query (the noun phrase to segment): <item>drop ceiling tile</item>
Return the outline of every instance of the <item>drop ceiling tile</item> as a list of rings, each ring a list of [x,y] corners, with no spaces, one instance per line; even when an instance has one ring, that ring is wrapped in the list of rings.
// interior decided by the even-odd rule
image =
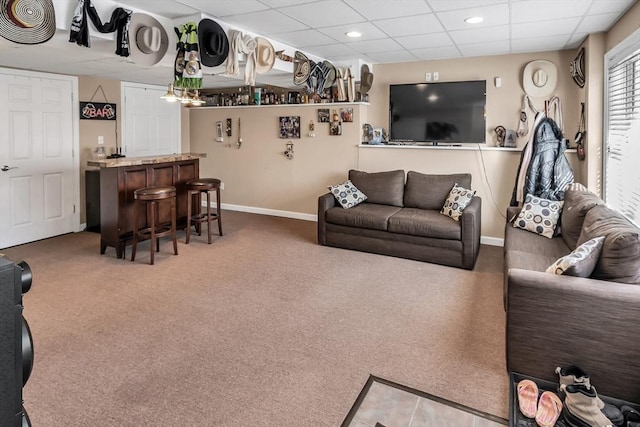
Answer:
[[[316,30],[310,30],[304,30],[277,34],[277,39],[282,42],[297,47],[305,47],[330,44],[336,42],[336,40]]]
[[[217,17],[225,17],[231,15],[236,15],[246,13],[255,12],[268,9],[268,6],[256,0],[244,0],[240,1],[236,0],[218,0],[214,1],[206,0],[182,0],[177,3],[185,3],[193,8],[200,10],[210,15]]]
[[[381,63],[413,62],[418,60],[416,57],[407,51],[403,50],[398,51],[384,52],[374,53],[367,55],[375,61]]]
[[[388,1],[354,0],[345,0],[347,4],[355,9],[369,20],[385,19],[431,13],[431,11],[424,0],[394,0],[391,5]]]
[[[509,24],[509,9],[507,4],[498,4],[500,5],[478,7],[465,9],[442,12],[438,12],[436,15],[447,31],[456,30],[471,29],[504,25]],[[477,24],[469,24],[463,20],[473,16],[480,16],[484,18],[484,22]]]
[[[442,26],[433,14],[423,14],[410,17],[397,18],[373,21],[373,23],[379,28],[387,34],[392,37],[408,36],[413,35],[432,33],[442,32],[443,30]]]
[[[511,27],[511,35],[513,39],[533,38],[539,36],[543,36],[543,37],[556,35],[569,34],[573,32],[576,27],[580,22],[581,18],[577,17],[575,18],[567,18],[560,20],[553,20],[545,21],[544,26],[544,31],[540,31],[541,24],[538,22],[532,22],[513,24]]]
[[[558,19],[582,16],[585,10],[585,0],[564,0],[560,1],[554,0],[532,0],[528,1],[520,1],[511,3],[511,23],[545,21],[551,18]]]
[[[508,41],[509,37],[509,28],[508,24],[503,26],[463,30],[452,31],[448,33],[456,44],[465,44],[480,43],[498,41]]]
[[[236,25],[242,29],[265,35],[272,33],[289,32],[299,30],[308,29],[307,26],[273,9],[264,11],[225,17],[224,21],[232,25]]]
[[[567,43],[567,47],[576,47],[580,45],[588,35],[587,33],[574,33],[570,38],[568,42]]]
[[[337,0],[325,0],[296,6],[284,7],[279,10],[288,16],[297,20],[309,26],[318,28],[335,25],[339,25],[367,21],[364,17],[341,1]]]
[[[473,57],[489,55],[496,55],[503,54],[508,51],[509,47],[509,40],[504,40],[500,41],[496,41],[488,43],[484,43],[462,44],[457,46],[465,57]]]
[[[276,8],[291,6],[298,5],[305,3],[310,3],[315,1],[317,0],[259,0],[263,3],[271,7]]]
[[[567,34],[563,36],[538,37],[522,39],[514,39],[511,43],[511,48],[513,52],[528,52],[537,51],[560,50],[564,49],[570,36],[571,35]]]
[[[320,57],[329,58],[333,55],[350,55],[354,56],[358,54],[355,50],[343,44],[329,44],[331,45],[315,46],[309,49],[308,48],[309,53],[315,54]]]
[[[578,26],[576,31],[580,32],[593,33],[606,31],[612,26],[619,14],[617,13],[610,13],[608,14],[592,15],[586,16]]]
[[[366,41],[361,41],[349,43],[344,43],[348,46],[360,53],[365,54],[403,49],[402,46],[392,39],[388,38],[383,39]]]
[[[422,60],[431,60],[453,58],[457,58],[462,56],[460,52],[457,47],[453,46],[445,46],[441,47],[437,47],[417,49],[412,49],[411,53],[417,57]]]
[[[453,42],[447,33],[441,33],[425,34],[413,36],[397,37],[395,40],[406,49],[420,49],[436,47],[453,46]]]
[[[143,10],[153,14],[169,18],[170,19],[175,19],[183,16],[192,15],[200,11],[196,8],[192,8],[185,4],[176,4],[176,2],[171,0],[157,1],[159,0],[122,0],[118,2],[121,3],[123,7],[127,8]]]
[[[490,5],[494,4],[507,3],[507,0],[438,0],[426,0],[433,10],[438,12],[452,10],[461,9],[476,8]]]
[[[368,22],[364,22],[362,23],[358,23],[321,28],[320,27],[319,31],[341,42],[345,42],[361,41],[385,38],[387,35],[374,25]],[[357,31],[363,35],[358,38],[351,38],[345,35],[350,31]]]
[[[620,14],[633,4],[635,0],[610,0],[604,1],[594,1],[589,9],[589,14],[595,14],[616,13]]]

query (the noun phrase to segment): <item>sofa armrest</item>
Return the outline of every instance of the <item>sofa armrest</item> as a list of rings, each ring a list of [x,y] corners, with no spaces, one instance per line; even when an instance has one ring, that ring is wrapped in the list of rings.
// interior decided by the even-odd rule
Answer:
[[[592,382],[600,393],[633,402],[640,402],[640,286],[578,277],[552,275],[548,273],[509,268],[508,274],[509,286],[507,312],[506,343],[507,369],[552,381],[558,381],[553,369],[559,366],[576,364],[590,374]]]
[[[481,229],[481,198],[477,196],[474,196],[471,202],[464,210],[460,219],[461,223],[461,237],[463,244],[463,267],[469,269],[473,268],[478,255],[480,243]]]
[[[511,224],[513,219],[519,214],[522,208],[523,207],[517,207],[509,206],[508,208],[507,206],[506,216],[506,220],[507,224]]]
[[[336,200],[332,193],[326,193],[318,198],[318,213],[317,217],[318,233],[318,243],[322,245],[326,245],[326,211],[331,208],[336,206]]]

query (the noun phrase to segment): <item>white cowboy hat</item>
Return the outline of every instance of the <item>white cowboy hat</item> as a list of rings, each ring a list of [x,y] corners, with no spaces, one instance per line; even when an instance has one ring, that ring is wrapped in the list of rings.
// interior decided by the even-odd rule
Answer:
[[[168,49],[168,36],[166,31],[160,22],[153,17],[149,15],[141,13],[134,13],[132,15],[129,27],[130,53],[131,59],[137,64],[149,66],[157,64],[165,55]]]
[[[552,94],[556,87],[558,73],[555,64],[547,60],[535,60],[528,63],[525,67],[523,73],[523,86],[525,93],[531,97],[547,97]]]
[[[256,52],[256,60],[255,69],[256,73],[261,74],[267,73],[274,65],[276,56],[274,48],[272,44],[266,39],[262,37],[256,37],[256,42],[257,44],[255,52]]]
[[[0,35],[6,39],[13,42],[23,44],[38,44],[43,43],[51,39],[56,30],[55,10],[52,0],[16,0],[12,1],[6,0],[0,0]]]

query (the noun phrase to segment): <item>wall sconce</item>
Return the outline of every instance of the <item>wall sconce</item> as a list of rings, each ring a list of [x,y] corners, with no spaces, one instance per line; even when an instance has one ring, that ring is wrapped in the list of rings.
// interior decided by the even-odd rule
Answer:
[[[200,106],[205,104],[205,101],[201,98],[199,93],[199,89],[190,90],[186,88],[178,88],[180,93],[176,93],[176,89],[173,84],[168,84],[168,91],[160,98],[165,100],[168,102],[179,102],[183,104],[188,104],[194,106]]]

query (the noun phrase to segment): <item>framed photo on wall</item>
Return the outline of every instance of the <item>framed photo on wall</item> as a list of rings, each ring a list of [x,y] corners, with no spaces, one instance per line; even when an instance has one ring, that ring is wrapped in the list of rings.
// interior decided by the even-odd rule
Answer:
[[[279,118],[280,136],[283,139],[300,138],[300,116],[284,116]]]
[[[333,136],[338,136],[342,134],[341,123],[340,121],[334,121],[330,122],[330,135]]]
[[[341,121],[346,122],[353,122],[353,108],[342,108],[341,107],[340,112]]]
[[[319,109],[317,110],[318,114],[318,122],[321,123],[329,123],[330,121],[329,109]]]

